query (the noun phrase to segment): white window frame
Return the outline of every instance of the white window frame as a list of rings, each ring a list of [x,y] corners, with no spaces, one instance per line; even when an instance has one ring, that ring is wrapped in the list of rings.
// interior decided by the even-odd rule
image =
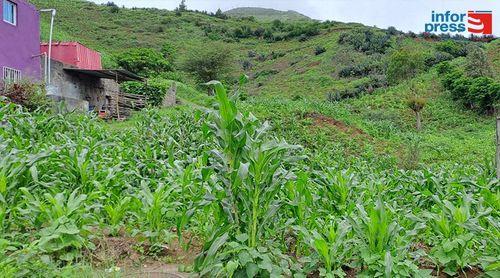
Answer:
[[[5,84],[18,82],[22,80],[22,72],[19,70],[4,66],[2,69],[2,79],[3,79]]]
[[[18,13],[17,8],[18,8],[16,3],[13,2],[8,0],[2,0],[3,9],[5,8],[6,4],[9,4],[13,6],[13,22],[11,22],[7,20],[4,18],[3,19],[4,22],[14,26],[17,26],[17,17]],[[3,13],[6,11],[2,10],[2,16],[3,18]]]

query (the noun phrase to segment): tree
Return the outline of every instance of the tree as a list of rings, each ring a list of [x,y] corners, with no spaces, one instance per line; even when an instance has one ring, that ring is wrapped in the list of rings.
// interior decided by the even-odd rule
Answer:
[[[410,91],[412,92],[412,96],[408,99],[407,104],[410,109],[415,113],[416,119],[416,128],[419,132],[421,130],[422,126],[421,112],[425,106],[427,102],[428,101],[424,98],[419,96],[420,93],[421,95],[422,88],[422,84],[418,84],[412,83],[410,86]]]
[[[475,45],[471,45],[468,49],[468,53],[466,57],[466,75],[469,77],[487,77],[491,76],[491,69],[488,60],[487,56],[483,49]]]
[[[110,1],[106,3],[106,6],[110,8],[110,12],[113,13],[117,13],[121,10],[120,9],[114,2]]]
[[[221,19],[227,19],[228,17],[225,13],[224,14],[220,8],[216,11],[216,12],[214,16]]]
[[[421,112],[425,106],[427,102],[425,98],[420,97],[416,96],[410,97],[407,104],[410,109],[412,109],[415,114],[416,118],[416,129],[420,131],[422,127]]]
[[[425,66],[425,56],[423,50],[422,50],[416,46],[409,44],[407,44],[394,51],[390,56],[389,59],[387,71],[387,78],[390,84],[396,84],[404,80],[411,78],[415,76],[423,70]]]
[[[185,2],[187,1],[183,0],[182,0],[177,9],[177,11],[182,12],[188,11],[187,10],[187,6]]]
[[[183,61],[182,66],[183,70],[191,73],[201,82],[208,82],[214,80],[224,80],[227,75],[231,70],[234,62],[233,56],[230,48],[223,44],[218,44],[218,43],[209,47],[205,46],[200,46],[189,51],[188,57]]]
[[[149,48],[134,48],[117,55],[116,58],[118,65],[129,71],[133,72],[140,75],[144,77],[149,77],[156,76],[164,72],[171,71],[172,67],[170,63],[165,59],[161,52],[157,50]]]

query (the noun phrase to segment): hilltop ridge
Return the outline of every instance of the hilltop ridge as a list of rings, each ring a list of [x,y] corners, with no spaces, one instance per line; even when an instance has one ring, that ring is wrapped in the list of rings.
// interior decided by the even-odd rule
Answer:
[[[274,9],[255,7],[239,7],[223,12],[229,16],[238,17],[253,17],[261,21],[271,21],[275,20],[292,21],[308,20],[312,20],[311,18],[296,11],[292,10],[282,11]]]

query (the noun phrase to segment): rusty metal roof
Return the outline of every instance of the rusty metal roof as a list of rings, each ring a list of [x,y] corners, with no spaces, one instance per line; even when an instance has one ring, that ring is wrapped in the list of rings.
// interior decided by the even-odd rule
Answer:
[[[143,78],[129,71],[122,69],[114,69],[92,70],[85,69],[69,68],[64,68],[65,71],[76,73],[93,76],[95,77],[115,80],[119,82],[124,81],[138,81],[143,82],[144,80]]]

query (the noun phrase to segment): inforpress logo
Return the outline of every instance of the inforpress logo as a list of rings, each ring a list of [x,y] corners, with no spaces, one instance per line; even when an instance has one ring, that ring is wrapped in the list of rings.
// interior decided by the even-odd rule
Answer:
[[[483,34],[488,34],[486,35],[492,34],[492,22],[493,20],[492,15],[492,11],[468,11],[468,21],[469,25],[468,30],[470,33]]]
[[[468,32],[476,34],[491,35],[493,30],[492,25],[493,22],[492,11],[468,11],[468,13],[452,13],[450,10],[443,13],[432,11],[431,18],[431,22],[425,24],[425,32],[443,32],[460,33],[468,31]]]

